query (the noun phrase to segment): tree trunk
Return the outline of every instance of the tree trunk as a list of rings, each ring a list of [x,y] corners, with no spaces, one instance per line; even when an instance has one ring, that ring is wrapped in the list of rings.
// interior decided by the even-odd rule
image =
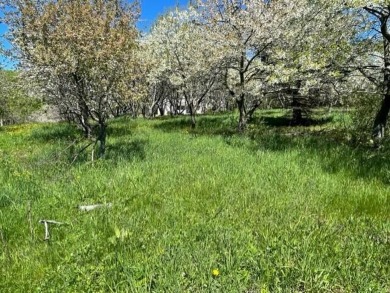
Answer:
[[[101,122],[99,122],[99,134],[98,138],[99,144],[99,150],[98,154],[99,158],[100,158],[104,157],[106,148],[106,141],[107,131],[106,133],[107,126],[105,122],[103,121]]]
[[[194,129],[196,128],[196,118],[195,113],[192,113],[191,116],[191,128]]]
[[[249,111],[248,110],[246,115],[248,120],[248,121],[252,121],[253,120],[253,116],[255,112],[261,105],[261,101],[259,100],[255,100],[254,103],[253,102]]]
[[[81,114],[79,118],[81,127],[83,128],[84,135],[86,138],[90,138],[92,134],[92,128],[89,122],[89,114],[88,107],[85,102],[81,97],[78,102],[79,104],[80,112]]]
[[[147,115],[149,115],[150,111],[147,110],[147,106],[143,106],[141,109],[141,112],[144,119],[148,116]],[[148,114],[147,113],[148,111]]]
[[[380,108],[376,115],[373,127],[372,136],[375,141],[379,141],[384,138],[385,133],[385,129],[390,109],[390,43],[385,37],[383,41],[384,43],[384,62],[385,64],[384,73],[383,92],[384,90],[383,100]]]
[[[0,127],[3,127],[4,125],[4,123],[3,118],[0,118]]]
[[[77,101],[80,112],[80,113],[81,114],[74,117],[80,121],[78,121],[82,128],[84,132],[84,136],[89,139],[92,135],[92,128],[89,122],[90,114],[88,106],[85,99],[86,94],[85,93],[85,84],[83,80],[77,73],[73,73],[73,77],[76,87],[76,89],[78,101]]]
[[[247,123],[247,118],[245,106],[245,95],[244,91],[245,85],[245,66],[246,52],[244,51],[241,53],[240,68],[239,76],[240,80],[240,94],[238,100],[237,98],[237,103],[239,111],[239,115],[238,132],[241,133],[245,131]]]
[[[292,98],[292,102],[291,104],[293,112],[292,119],[292,124],[295,125],[302,125],[303,123],[303,111],[304,103],[303,103],[301,95],[299,93],[301,86],[302,81],[298,80],[296,83],[295,87],[291,90]]]
[[[164,107],[158,107],[158,108],[160,115],[161,116],[165,116],[165,111]]]
[[[245,131],[247,123],[247,118],[245,108],[245,101],[244,94],[241,94],[239,99],[237,101],[236,100],[239,111],[239,119],[238,128],[238,132],[241,133],[244,131]]]
[[[195,108],[193,104],[189,104],[188,106],[190,114],[191,120],[191,128],[194,129],[196,128],[196,110],[193,108]]]
[[[302,107],[301,107],[299,99],[296,95],[293,96],[292,105],[293,110],[292,119],[292,124],[295,125],[302,125],[303,123]]]
[[[385,94],[380,108],[375,118],[374,122],[373,131],[372,135],[374,140],[380,140],[384,138],[385,133],[385,129],[387,122],[388,116],[390,109],[390,91],[389,91]]]

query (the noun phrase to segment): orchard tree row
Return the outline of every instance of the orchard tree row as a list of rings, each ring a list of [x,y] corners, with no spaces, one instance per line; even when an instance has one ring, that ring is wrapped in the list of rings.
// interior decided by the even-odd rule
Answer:
[[[322,0],[192,0],[185,10],[176,9],[160,17],[147,34],[142,34],[136,26],[140,12],[139,3],[117,0],[0,0],[3,10],[2,20],[9,28],[8,39],[14,47],[6,53],[18,60],[18,70],[34,94],[57,106],[63,116],[79,125],[86,137],[94,136],[99,143],[100,155],[105,152],[107,122],[110,117],[126,114],[152,116],[170,111],[173,115],[182,112],[185,107],[190,115],[192,127],[196,127],[196,113],[201,110],[227,110],[237,107],[239,114],[237,129],[242,132],[255,111],[262,106],[289,106],[292,110],[292,123],[301,124],[311,106],[345,105],[362,96],[367,100],[363,104],[376,112],[371,114],[373,139],[383,139],[390,107],[390,33],[388,23],[390,8],[388,1]]]
[[[25,121],[30,114],[39,109],[42,105],[41,100],[34,97],[28,94],[25,86],[18,76],[17,72],[9,70],[0,70],[0,127],[7,124],[12,124]]]

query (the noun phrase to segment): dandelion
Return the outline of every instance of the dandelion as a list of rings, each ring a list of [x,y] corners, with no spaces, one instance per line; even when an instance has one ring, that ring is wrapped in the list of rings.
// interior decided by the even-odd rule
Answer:
[[[212,275],[213,277],[217,277],[221,274],[220,273],[219,269],[213,269],[212,271]]]

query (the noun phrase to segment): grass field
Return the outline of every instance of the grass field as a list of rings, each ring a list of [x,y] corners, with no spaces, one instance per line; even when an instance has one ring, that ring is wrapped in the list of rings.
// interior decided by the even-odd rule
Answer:
[[[0,292],[309,292],[390,292],[390,157],[386,148],[379,151],[349,144],[347,136],[340,129],[345,121],[340,114],[313,127],[292,128],[284,125],[280,112],[268,111],[243,135],[235,135],[235,118],[231,114],[199,117],[197,130],[192,131],[186,118],[146,120],[122,118],[111,122],[106,159],[92,162],[90,150],[72,160],[84,143],[71,144],[79,138],[77,130],[66,124],[29,124],[0,128]],[[42,219],[56,220],[67,224],[52,227],[50,241],[44,241],[44,226],[38,222]],[[78,204],[112,203],[112,207],[86,212],[79,211]]]

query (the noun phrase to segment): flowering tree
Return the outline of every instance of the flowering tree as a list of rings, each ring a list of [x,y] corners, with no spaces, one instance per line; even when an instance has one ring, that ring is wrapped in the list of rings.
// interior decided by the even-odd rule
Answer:
[[[18,72],[14,71],[0,70],[0,127],[7,124],[23,121],[29,115],[40,108],[41,104],[40,100],[30,95],[28,95],[21,78]]]
[[[138,33],[135,26],[138,14],[137,3],[129,4],[125,1],[115,0],[65,0],[51,1],[3,0],[1,4],[6,5],[4,21],[10,26],[9,38],[15,49],[14,54],[20,62],[20,67],[32,80],[36,81],[45,96],[59,107],[61,111],[77,123],[84,131],[86,137],[93,136],[91,120],[97,124],[96,142],[100,142],[99,153],[103,155],[105,150],[107,119],[114,104],[120,99],[128,99],[137,76],[135,55]]]
[[[191,124],[194,129],[196,123],[196,113],[200,106],[212,89],[220,72],[220,61],[221,53],[225,45],[214,41],[212,37],[212,31],[209,31],[207,27],[199,24],[200,16],[194,9],[190,8],[185,11],[176,11],[164,16],[157,21],[146,41],[150,49],[150,56],[159,62],[151,74],[151,79],[157,80],[168,79],[168,82],[173,85],[184,99],[191,115]]]
[[[318,104],[322,95],[329,96],[343,94],[343,85],[350,73],[350,66],[357,56],[354,43],[357,34],[356,27],[356,13],[344,7],[344,1],[300,0],[294,2],[294,8],[289,17],[285,19],[289,27],[288,32],[283,34],[281,40],[271,49],[270,60],[275,65],[270,77],[271,82],[280,90],[291,95],[291,105],[293,109],[293,123],[298,124],[303,123],[302,112],[305,107]]]
[[[238,127],[239,131],[244,131],[248,117],[260,104],[260,99],[266,90],[268,78],[273,66],[267,60],[271,49],[282,37],[287,28],[285,18],[289,16],[288,11],[291,11],[292,1],[280,1],[222,0],[197,0],[194,5],[201,12],[203,19],[203,24],[213,31],[214,43],[224,43],[223,62],[222,67],[225,71],[225,84],[230,94],[236,101],[239,111],[239,120]],[[249,101],[249,97],[255,97],[253,101]]]
[[[348,6],[363,10],[366,14],[361,18],[363,23],[360,26],[364,28],[362,41],[369,49],[367,58],[362,59],[360,63],[357,64],[358,68],[365,78],[375,86],[382,97],[382,101],[375,116],[372,129],[372,136],[375,141],[379,141],[384,137],[390,108],[390,32],[389,27],[390,9],[390,5],[388,1],[375,0],[377,1],[349,1]]]

